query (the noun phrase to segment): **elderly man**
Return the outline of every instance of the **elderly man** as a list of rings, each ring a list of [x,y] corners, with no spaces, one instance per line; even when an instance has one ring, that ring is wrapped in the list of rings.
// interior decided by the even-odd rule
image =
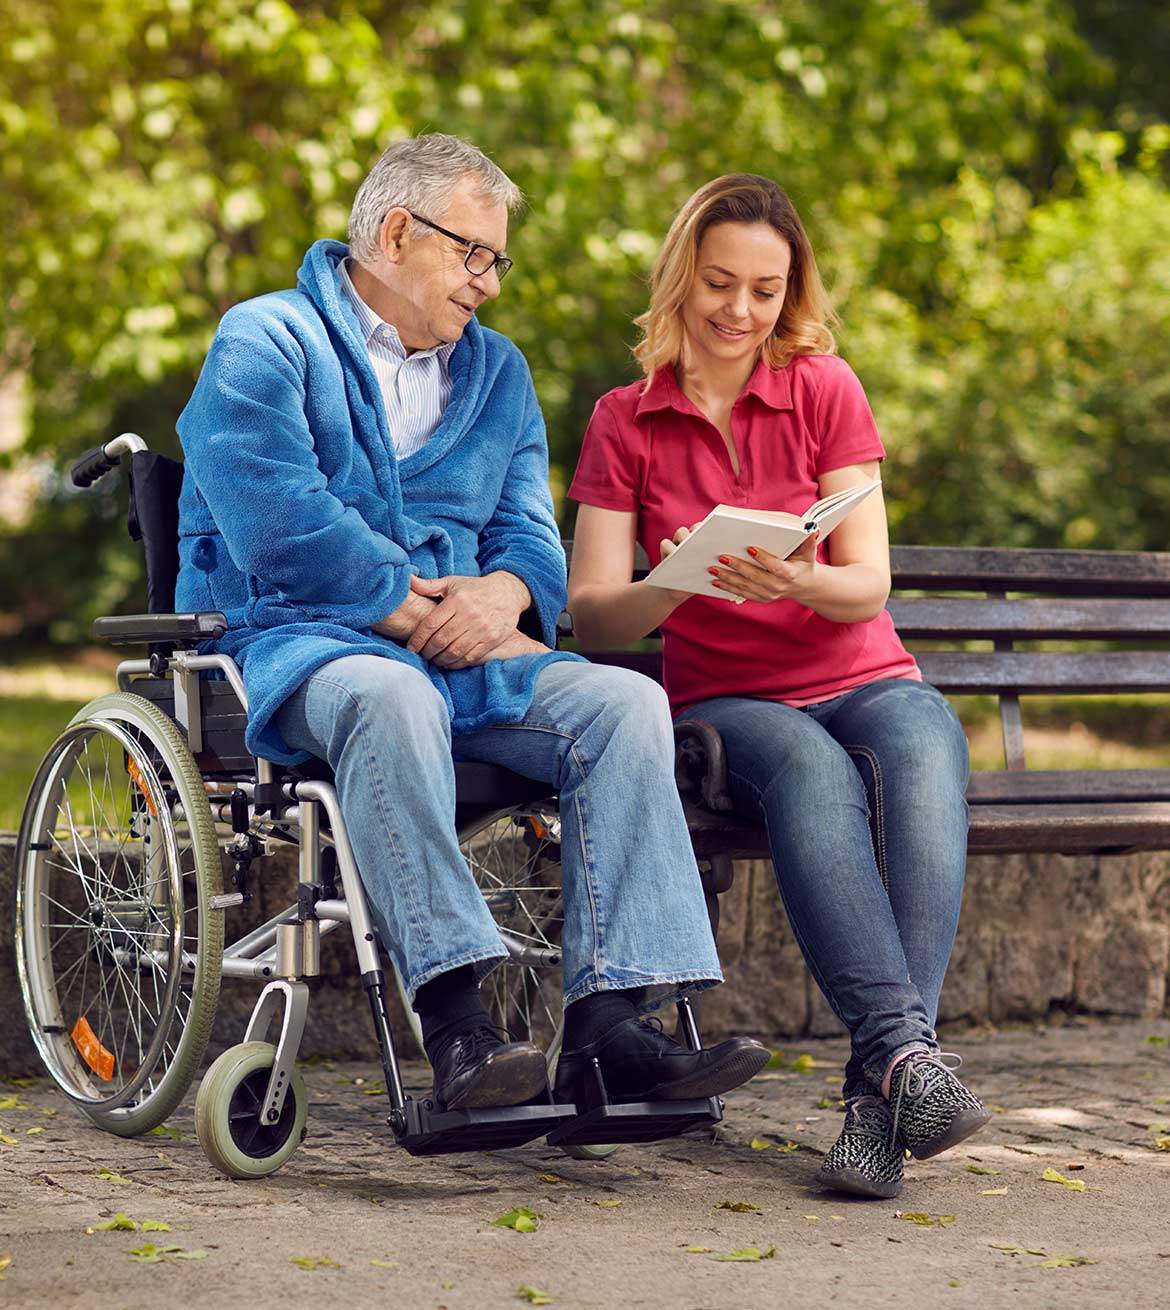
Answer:
[[[665,699],[657,685],[625,670],[596,667],[552,648],[555,620],[565,600],[565,564],[549,496],[543,422],[524,358],[506,338],[478,324],[476,310],[501,292],[509,212],[521,201],[517,188],[484,154],[464,141],[438,134],[397,143],[383,154],[358,190],[345,244],[320,240],[306,253],[295,288],[239,304],[224,317],[179,428],[187,462],[181,507],[180,609],[223,609],[232,629],[217,645],[240,663],[250,700],[249,749],[290,765],[312,755],[328,760],[371,908],[419,1016],[441,1108],[520,1104],[545,1088],[545,1060],[529,1042],[504,1042],[481,1005],[478,982],[506,954],[454,833],[454,756],[500,764],[556,787],[561,797],[566,1031],[556,1093],[569,1101],[593,1056],[621,1100],[715,1095],[751,1077],[767,1059],[764,1047],[743,1037],[692,1053],[640,1018],[637,1003],[648,988],[710,985],[721,977],[672,771],[672,731]],[[524,613],[534,621],[543,643],[518,630]]]

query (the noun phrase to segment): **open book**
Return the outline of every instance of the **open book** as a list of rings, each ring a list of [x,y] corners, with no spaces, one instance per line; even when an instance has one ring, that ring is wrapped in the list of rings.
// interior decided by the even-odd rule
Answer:
[[[779,511],[765,511],[718,504],[684,541],[646,576],[646,582],[651,585],[730,600],[736,597],[711,585],[714,579],[707,569],[723,554],[749,560],[746,547],[755,546],[785,559],[799,548],[818,529],[822,540],[863,500],[882,484],[876,479],[866,484],[839,492],[815,502],[801,516]]]

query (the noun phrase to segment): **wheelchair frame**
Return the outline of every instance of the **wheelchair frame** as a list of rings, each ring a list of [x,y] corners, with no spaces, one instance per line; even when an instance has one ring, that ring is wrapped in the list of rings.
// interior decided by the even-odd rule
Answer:
[[[246,901],[249,864],[276,835],[299,834],[297,900],[222,950],[219,975],[264,982],[241,1044],[224,1053],[204,1077],[196,1104],[197,1129],[206,1154],[224,1172],[254,1177],[273,1172],[290,1157],[303,1134],[304,1106],[286,1115],[288,1097],[303,1098],[295,1063],[308,1015],[308,979],[320,973],[320,937],[348,923],[378,1042],[390,1109],[387,1120],[399,1145],[414,1155],[509,1147],[543,1136],[572,1153],[605,1156],[618,1142],[652,1140],[720,1122],[721,1099],[611,1105],[598,1066],[588,1106],[555,1104],[549,1092],[530,1105],[441,1112],[429,1098],[410,1097],[403,1086],[388,1008],[387,981],[363,886],[332,782],[311,778],[280,776],[271,762],[252,757],[252,768],[210,778],[194,759],[205,751],[203,673],[222,674],[246,717],[247,697],[239,669],[228,656],[193,652],[190,645],[227,631],[223,615],[153,614],[96,620],[93,635],[119,644],[148,643],[150,658],[125,660],[117,666],[117,686],[126,695],[171,676],[174,712],[150,697],[144,699],[179,729],[180,745],[203,787],[218,850],[236,860],[237,889],[210,897],[205,913],[220,915]],[[260,1128],[275,1132],[288,1122],[289,1133],[269,1155],[241,1163],[222,1139],[223,1106],[237,1107],[246,1082]],[[92,702],[51,749],[33,786],[18,846],[18,912],[22,887],[48,855],[31,828],[37,785],[50,759],[65,759],[61,744],[98,702]],[[36,1027],[51,1010],[30,980],[21,937],[36,938],[36,907],[24,906],[17,919],[17,946],[26,1011],[45,1062],[56,1076]],[[87,454],[74,466],[74,484],[87,486],[115,466],[121,455],[145,455],[147,444],[134,434],[125,434]],[[168,795],[166,823],[140,781],[144,804],[132,796],[146,860],[153,860],[154,831],[191,818]],[[500,929],[509,960],[524,968],[554,969],[562,962],[557,945],[535,945]],[[529,782],[524,797],[479,808],[481,825],[526,811],[548,812],[552,798],[534,801]],[[121,945],[101,948],[138,970],[163,968],[155,948],[144,951],[124,929]],[[693,1012],[685,997],[677,1002],[680,1036],[694,1050],[702,1046]],[[279,1014],[280,1022],[266,1078],[257,1044],[265,1042]],[[94,1102],[57,1082],[103,1127]],[[181,950],[179,972],[195,976],[198,960]],[[151,903],[162,894],[161,877],[149,884]],[[554,1059],[561,1035],[558,1027],[549,1055]],[[220,836],[229,824],[233,835],[225,844]]]

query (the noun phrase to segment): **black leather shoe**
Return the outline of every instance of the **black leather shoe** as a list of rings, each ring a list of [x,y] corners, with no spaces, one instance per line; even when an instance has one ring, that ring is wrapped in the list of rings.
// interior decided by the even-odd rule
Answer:
[[[455,1037],[443,1052],[433,1070],[434,1078],[432,1097],[439,1109],[456,1109],[520,1105],[531,1100],[547,1088],[547,1065],[543,1053],[530,1042],[505,1043],[494,1029],[482,1027]]]
[[[582,1107],[597,1103],[596,1083],[591,1070],[592,1059],[597,1058],[610,1101],[620,1102],[699,1099],[724,1093],[749,1080],[767,1064],[771,1052],[756,1040],[744,1037],[731,1038],[714,1047],[694,1052],[664,1034],[657,1019],[631,1019],[619,1024],[590,1045],[561,1054],[557,1069],[554,1098],[561,1103],[575,1103]]]

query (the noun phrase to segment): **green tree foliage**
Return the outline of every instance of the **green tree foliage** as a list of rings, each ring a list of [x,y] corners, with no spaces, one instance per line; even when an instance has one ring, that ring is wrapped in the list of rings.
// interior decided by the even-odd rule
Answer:
[[[0,367],[26,373],[32,416],[29,444],[56,467],[115,428],[132,427],[164,450],[220,313],[235,300],[292,283],[302,250],[317,236],[342,236],[353,190],[380,148],[397,135],[439,128],[470,137],[494,155],[529,194],[530,208],[509,242],[518,266],[486,320],[515,338],[530,359],[548,421],[556,484],[564,485],[596,396],[635,375],[629,351],[652,257],[677,205],[709,176],[742,168],[776,176],[804,214],[841,316],[840,347],[862,374],[887,440],[893,524],[899,540],[1162,546],[1167,365],[1166,97],[1157,52],[1169,29],[1157,7],[1069,4],[1061,0],[848,0],[832,5],[764,0],[449,0],[445,3],[249,0],[0,0],[0,216],[8,240],[0,248]],[[127,601],[135,577],[113,563],[116,495],[108,495],[106,534],[80,531],[76,502],[50,473],[40,514],[0,543],[0,588],[35,599],[40,613],[84,617],[97,587],[103,603]]]

